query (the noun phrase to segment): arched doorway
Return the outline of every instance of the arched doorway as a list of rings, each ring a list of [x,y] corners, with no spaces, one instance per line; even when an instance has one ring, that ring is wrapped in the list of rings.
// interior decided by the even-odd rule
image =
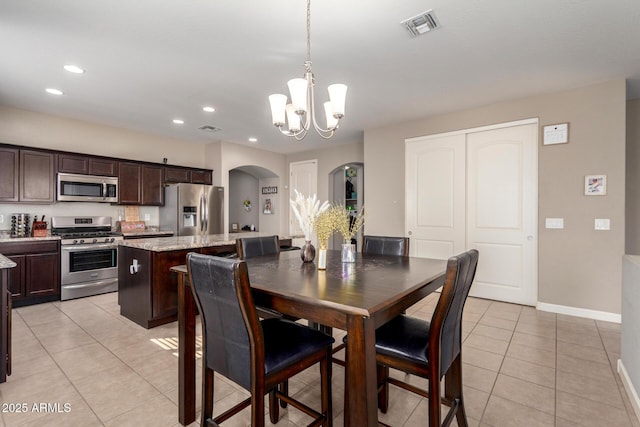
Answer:
[[[364,163],[352,162],[346,163],[336,168],[329,173],[329,199],[333,205],[343,205],[355,215],[364,205]],[[342,243],[342,236],[336,233],[329,245],[332,248],[339,248]],[[361,247],[362,242],[363,228],[356,234],[355,243],[357,248]]]
[[[229,190],[228,201],[229,205],[228,210],[229,232],[242,232],[257,231],[276,234],[280,234],[280,217],[282,213],[280,207],[280,177],[273,172],[263,167],[252,165],[245,165],[229,170],[228,183]]]

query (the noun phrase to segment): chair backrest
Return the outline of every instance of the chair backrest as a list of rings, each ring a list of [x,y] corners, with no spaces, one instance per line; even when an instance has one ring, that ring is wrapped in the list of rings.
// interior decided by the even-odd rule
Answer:
[[[192,292],[203,323],[203,356],[208,367],[228,378],[250,391],[252,378],[252,369],[264,369],[264,364],[251,362],[257,360],[264,360],[264,352],[262,331],[252,298],[246,263],[242,261],[193,253],[189,253],[186,257]]]
[[[429,340],[429,355],[429,361],[440,360],[440,376],[441,378],[461,351],[462,317],[463,309],[476,272],[479,254],[477,250],[473,249],[448,259],[445,281],[440,297],[432,317]],[[440,352],[440,357],[435,356]]]
[[[409,256],[409,237],[403,237],[373,236],[363,236],[362,252],[364,253],[384,255]]]
[[[244,259],[264,255],[280,254],[280,247],[278,235],[273,236],[242,238],[238,238],[236,241],[236,251],[240,259]]]

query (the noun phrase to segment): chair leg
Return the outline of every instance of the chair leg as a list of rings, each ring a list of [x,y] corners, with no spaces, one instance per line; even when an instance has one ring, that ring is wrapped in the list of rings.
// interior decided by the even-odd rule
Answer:
[[[441,399],[440,380],[439,375],[430,375],[428,380],[429,386],[428,394],[429,393],[428,405],[429,415],[429,427],[441,427]]]
[[[202,401],[201,408],[202,406],[201,417],[201,426],[203,427],[207,426],[207,421],[212,419],[213,413],[214,389],[214,370],[204,367],[204,373],[202,383]]]
[[[325,358],[320,361],[321,389],[321,411],[325,416],[325,420],[324,427],[331,427],[333,419],[332,410],[332,395],[331,388],[332,366],[332,354],[330,349],[329,349]]]
[[[387,380],[389,376],[389,366],[377,364],[377,383],[379,388],[378,395],[378,407],[382,413],[387,413],[388,409],[389,401],[389,384]]]
[[[270,420],[272,424],[276,424],[278,422],[279,418],[279,409],[278,400],[276,396],[276,387],[269,392],[269,404]]]
[[[281,393],[287,396],[289,396],[288,389],[288,380],[285,380],[278,386],[280,390]],[[281,400],[280,401],[279,400],[281,408],[285,408],[287,407],[287,403],[285,401]]]
[[[264,421],[265,416],[264,411],[264,385],[260,386],[253,386],[251,392],[251,427],[264,427],[265,422]]]
[[[462,378],[462,372],[461,353],[456,358],[445,375],[445,396],[452,401],[457,400],[459,404],[456,414],[457,423],[459,427],[468,427],[468,424],[464,404]]]

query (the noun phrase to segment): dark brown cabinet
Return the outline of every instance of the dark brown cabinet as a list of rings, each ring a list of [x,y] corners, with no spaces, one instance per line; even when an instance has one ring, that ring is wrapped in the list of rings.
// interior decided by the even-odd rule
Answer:
[[[19,193],[19,150],[10,148],[0,148],[0,201],[5,202],[14,202],[18,201]]]
[[[20,202],[43,203],[53,203],[55,199],[55,172],[54,157],[51,153],[33,150],[7,148],[1,147],[0,152],[0,202]]]
[[[164,179],[166,183],[186,183],[205,184],[212,185],[212,170],[193,169],[184,167],[177,167],[167,166],[165,169]]]
[[[57,161],[58,172],[95,175],[104,176],[118,176],[117,160],[86,155],[80,155],[63,153],[58,155],[58,163]]]
[[[60,241],[26,241],[24,242],[0,243],[0,252],[17,265],[8,272],[8,288],[11,294],[14,306],[18,307],[35,303],[56,300],[60,298]]]
[[[0,355],[0,383],[5,382],[7,375],[11,375],[11,314],[12,304],[11,297],[7,289],[9,278],[9,274],[12,268],[0,269]]]
[[[160,206],[164,205],[164,171],[162,166],[142,165],[142,181],[141,185],[142,189],[142,205]]]
[[[55,188],[54,175],[55,177],[54,155],[50,153],[40,151],[24,150],[20,150],[20,180],[19,185],[20,193],[19,198],[21,202],[52,203],[55,201]]]
[[[164,171],[162,166],[157,166],[126,162],[119,162],[119,204],[141,205],[160,206],[164,204]]]

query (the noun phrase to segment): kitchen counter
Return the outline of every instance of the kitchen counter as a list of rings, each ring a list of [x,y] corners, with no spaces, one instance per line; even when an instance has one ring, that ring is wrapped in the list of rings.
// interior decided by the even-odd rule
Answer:
[[[189,252],[196,252],[208,255],[225,256],[235,253],[237,237],[260,237],[274,235],[270,233],[255,232],[250,234],[246,233],[231,233],[215,235],[181,236],[128,240],[119,241],[118,260],[118,300],[120,307],[120,314],[132,321],[146,328],[151,328],[177,320],[178,288],[178,278],[176,273],[170,271],[171,267],[186,263],[186,257]],[[291,246],[291,238],[281,236],[280,240],[281,246]]]
[[[61,240],[60,236],[48,236],[44,237],[27,237],[13,238],[9,237],[5,238],[0,238],[0,243],[23,242],[29,242],[33,241],[35,242],[42,241]]]
[[[15,267],[17,264],[4,256],[1,253],[0,255],[0,269],[4,269],[11,268]]]
[[[174,235],[173,231],[146,230],[145,230],[144,231],[126,232],[122,232],[124,239],[138,239],[151,238],[166,237],[170,237]]]
[[[213,235],[181,236],[164,237],[145,239],[127,240],[119,242],[120,245],[154,252],[176,251],[221,246],[235,246],[237,238],[273,236],[273,233],[254,232],[249,235],[245,233],[230,233]],[[280,236],[281,240],[292,238],[288,236]]]

